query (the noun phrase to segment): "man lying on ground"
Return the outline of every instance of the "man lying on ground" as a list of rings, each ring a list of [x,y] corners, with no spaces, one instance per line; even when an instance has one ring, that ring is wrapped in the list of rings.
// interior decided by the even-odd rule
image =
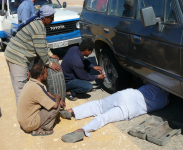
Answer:
[[[130,120],[130,119],[143,114],[164,108],[168,102],[167,97],[168,93],[164,90],[160,88],[159,87],[149,83],[149,84],[143,86],[138,89],[133,89],[131,88],[117,92],[116,93],[109,96],[100,100],[99,100],[88,102],[79,106],[67,110],[61,111],[61,117],[66,119],[70,119],[74,115],[76,120],[81,119],[92,116],[96,116],[93,120],[84,126],[82,128],[75,131],[62,136],[61,139],[65,142],[72,143],[83,139],[84,135],[88,137],[90,136],[91,132],[96,130],[109,123],[124,120]]]
[[[37,63],[32,67],[31,72],[31,76],[30,80],[26,83],[21,92],[18,100],[17,113],[17,118],[20,125],[23,130],[27,132],[31,132],[31,135],[35,136],[40,135],[42,136],[52,134],[53,130],[52,129],[56,119],[57,114],[59,113],[60,107],[61,107],[65,108],[65,104],[62,100],[62,97],[58,94],[57,93],[54,97],[51,93],[48,93],[45,89],[45,85],[43,84],[46,80],[48,75],[47,70],[47,68],[41,63]]]
[[[102,73],[102,67],[98,66],[94,66],[89,60],[85,59],[84,60],[84,56],[88,57],[92,52],[95,46],[93,42],[91,40],[87,39],[86,39],[84,40],[83,40],[79,46],[80,47],[75,46],[70,48],[63,59],[62,64],[61,62],[61,67],[63,71],[65,79],[66,84],[66,88],[67,92],[66,97],[70,100],[74,101],[77,100],[76,94],[79,93],[86,93],[92,91],[92,90],[95,91],[95,89],[93,89],[93,85],[88,81],[93,81],[96,79],[102,79],[106,76]],[[89,73],[91,68],[95,69],[95,70],[100,72],[100,75],[94,76],[96,75],[90,75]]]

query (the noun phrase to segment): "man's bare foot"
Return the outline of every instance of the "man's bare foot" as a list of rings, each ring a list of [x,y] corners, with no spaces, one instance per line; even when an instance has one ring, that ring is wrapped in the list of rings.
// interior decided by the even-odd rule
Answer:
[[[74,113],[72,107],[71,109],[67,109],[66,111],[71,113],[73,116]]]
[[[82,129],[78,129],[75,131],[74,132],[82,131],[85,135],[85,133],[84,129],[80,128]]]
[[[66,91],[66,94],[69,95],[72,93],[70,91]]]

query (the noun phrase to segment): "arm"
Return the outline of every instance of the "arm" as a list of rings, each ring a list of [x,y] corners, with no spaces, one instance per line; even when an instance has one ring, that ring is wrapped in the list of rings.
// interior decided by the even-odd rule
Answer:
[[[56,101],[56,102],[54,106],[53,107],[53,108],[57,108],[59,104],[62,99],[62,97],[58,94],[55,95]]]
[[[37,102],[38,103],[46,109],[49,110],[55,106],[55,104],[58,104],[58,100],[55,98],[51,97],[45,89],[44,86],[43,86],[39,84],[38,83],[35,89],[34,94],[32,95],[33,97]]]
[[[23,7],[23,8],[20,15],[21,16],[21,20],[22,22],[30,18],[31,16],[31,11],[29,7]]]
[[[57,94],[55,95],[56,101],[56,102],[54,106],[53,107],[53,108],[57,108],[60,103],[61,107],[65,109],[66,105],[65,106],[65,102],[62,101],[62,99],[61,95]]]
[[[33,34],[32,38],[35,49],[35,50],[40,57],[44,64],[46,65],[57,72],[57,71],[61,71],[61,69],[59,65],[57,63],[53,62],[53,63],[49,60],[49,56],[53,55],[52,54],[48,46],[47,47],[46,34],[45,27],[43,27],[43,26],[39,24],[34,24],[33,22],[29,24],[31,25],[35,25],[33,26],[37,25],[37,27],[39,30],[40,31],[36,30],[34,31],[37,33]]]
[[[93,75],[89,75],[87,71],[84,70],[84,66],[78,66],[80,65],[75,66],[77,65],[73,65],[73,71],[75,75],[76,75],[78,79],[89,81],[95,81],[93,80],[98,79],[98,77]]]
[[[49,92],[46,92],[53,98],[55,98],[55,96]]]

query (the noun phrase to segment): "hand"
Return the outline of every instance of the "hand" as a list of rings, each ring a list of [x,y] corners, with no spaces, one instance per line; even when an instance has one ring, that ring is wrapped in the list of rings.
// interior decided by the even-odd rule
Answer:
[[[55,72],[60,71],[61,71],[61,67],[57,64],[58,63],[52,62],[52,66],[49,67],[55,71]]]
[[[57,59],[59,62],[59,57],[56,55],[52,55],[51,58]]]
[[[59,101],[63,99],[62,98],[60,94],[56,94],[55,97],[56,101],[61,102]]]
[[[101,75],[102,73],[103,68],[100,66],[95,66],[94,69],[99,72],[100,72]]]
[[[98,79],[102,79],[106,77],[105,76],[102,72],[102,74],[98,75]]]
[[[64,103],[61,99],[60,104],[63,109],[65,109],[66,106],[65,101]]]

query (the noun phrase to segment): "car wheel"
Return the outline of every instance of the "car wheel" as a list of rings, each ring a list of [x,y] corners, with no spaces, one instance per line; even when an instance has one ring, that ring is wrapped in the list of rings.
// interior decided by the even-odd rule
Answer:
[[[47,68],[48,73],[47,82],[47,88],[48,92],[49,92],[54,95],[59,94],[62,96],[62,101],[65,102],[66,91],[66,87],[65,82],[63,71],[57,72],[56,72],[53,70],[49,68]],[[55,62],[60,65],[57,59],[50,58],[50,59],[51,62]]]
[[[1,51],[4,52],[6,48],[7,45],[2,42],[2,38],[1,41]]]
[[[104,72],[106,76],[103,80],[103,85],[108,92],[113,93],[117,91],[128,87],[129,85],[129,81],[128,72],[123,69],[119,64],[113,54],[109,49],[105,48],[103,48],[99,56],[99,67],[100,65],[103,69],[103,73]]]

